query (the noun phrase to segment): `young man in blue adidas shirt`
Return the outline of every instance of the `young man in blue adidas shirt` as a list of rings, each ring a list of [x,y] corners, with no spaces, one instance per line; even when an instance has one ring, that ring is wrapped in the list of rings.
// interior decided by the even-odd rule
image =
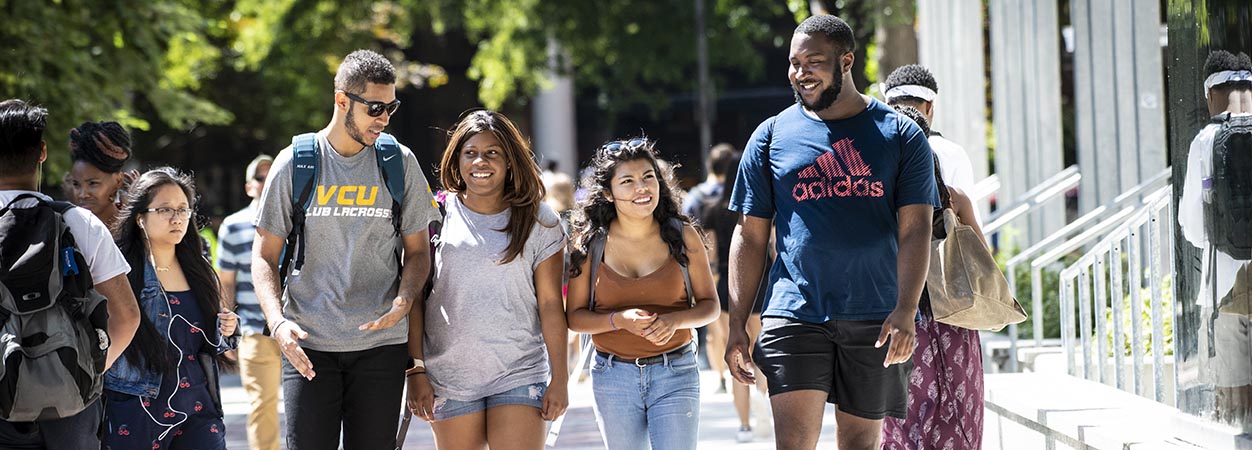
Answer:
[[[288,273],[285,290],[280,288],[279,265],[286,239],[293,229],[293,149],[289,146],[276,157],[260,202],[251,271],[256,294],[269,326],[285,358],[282,379],[287,426],[285,443],[290,450],[339,449],[341,429],[344,449],[394,449],[406,370],[421,358],[421,290],[429,271],[428,224],[440,217],[420,166],[409,149],[383,156],[375,146],[399,105],[395,92],[395,70],[391,63],[377,52],[359,50],[346,56],[335,76],[334,111],[331,121],[313,140],[319,153],[304,226],[303,266]],[[382,179],[387,158],[403,158],[403,198],[393,213],[392,189]],[[403,250],[402,262],[396,257],[398,248]]]
[[[789,77],[798,102],[760,125],[746,146],[729,208],[742,214],[732,240],[730,334],[726,359],[736,380],[749,384],[755,378],[746,362],[749,345],[745,325],[761,277],[771,226],[776,227],[778,256],[769,273],[762,332],[752,356],[768,382],[775,419],[776,446],[785,450],[815,448],[821,429],[824,403],[835,403],[839,449],[878,449],[883,416],[904,417],[917,308],[928,265],[932,212],[938,203],[930,148],[920,127],[882,103],[858,93],[851,78],[855,45],[851,28],[838,17],[817,14],[801,23],[791,38]]]

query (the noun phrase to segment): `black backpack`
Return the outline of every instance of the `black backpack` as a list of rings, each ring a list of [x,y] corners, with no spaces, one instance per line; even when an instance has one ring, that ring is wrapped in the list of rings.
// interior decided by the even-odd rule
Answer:
[[[30,194],[23,194],[0,210],[0,343],[3,349],[3,359],[0,363],[0,419],[19,422],[65,418],[80,412],[101,396],[108,345],[106,299],[95,291],[89,268],[63,217],[74,206],[64,202],[49,202]]]
[[[1215,249],[1239,260],[1252,260],[1252,115],[1233,115],[1226,113],[1215,117],[1213,121],[1221,126],[1215,136],[1212,151],[1211,190],[1205,189],[1211,195],[1206,195],[1205,222],[1206,232]]]

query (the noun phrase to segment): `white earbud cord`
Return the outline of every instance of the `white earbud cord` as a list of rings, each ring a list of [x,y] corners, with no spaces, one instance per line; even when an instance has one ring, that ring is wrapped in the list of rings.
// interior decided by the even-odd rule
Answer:
[[[166,427],[166,430],[159,435],[157,439],[164,439],[170,431],[184,423],[190,416],[186,413],[173,408],[172,400],[181,388],[180,373],[182,361],[186,358],[182,354],[182,348],[172,340],[172,329],[175,319],[180,319],[189,326],[200,330],[201,336],[209,346],[220,347],[226,344],[220,332],[220,318],[216,319],[216,323],[218,331],[218,342],[214,343],[207,338],[202,328],[193,324],[184,316],[180,314],[174,314],[169,301],[169,297],[158,277],[157,286],[164,300],[165,305],[170,316],[170,320],[167,325],[166,336],[168,341],[178,352],[178,361],[176,365],[175,378],[176,383],[173,390],[167,399],[166,405],[168,410],[175,414],[179,414],[183,417],[175,423],[169,424],[157,420],[143,404],[143,398],[139,399],[141,408],[153,422],[160,426]],[[146,233],[146,229],[141,228],[147,245],[151,265],[155,268],[156,264],[154,255],[151,251],[151,243]]]

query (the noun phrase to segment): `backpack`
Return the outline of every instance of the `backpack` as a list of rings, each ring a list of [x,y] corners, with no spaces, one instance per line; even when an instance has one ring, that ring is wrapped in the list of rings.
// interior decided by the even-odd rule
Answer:
[[[589,271],[589,280],[590,284],[589,291],[588,307],[589,311],[595,311],[595,283],[598,269],[603,260],[605,245],[607,237],[607,230],[602,228],[596,231],[588,245]],[[680,270],[681,270],[690,308],[695,308],[695,299],[687,263],[679,262]],[[664,225],[672,229],[677,229],[681,237],[683,230],[683,223],[678,217],[671,217]]]
[[[429,299],[434,286],[436,269],[436,253],[438,249],[443,223],[446,217],[446,210],[445,206],[447,191],[440,191],[434,195],[435,203],[439,212],[440,220],[431,222],[428,226],[429,250],[429,268],[423,289],[423,299]]]
[[[306,245],[304,230],[307,209],[311,204],[314,189],[320,176],[319,164],[320,154],[316,133],[306,133],[292,137],[292,227],[288,235],[279,267],[279,280],[285,286],[287,275],[298,274],[303,265]],[[405,168],[400,146],[394,137],[387,133],[382,133],[374,145],[377,163],[383,181],[392,197],[391,214],[395,237],[399,237],[401,233],[401,206],[405,193]],[[402,247],[397,246],[395,253],[396,260],[400,260]]]
[[[0,211],[0,345],[3,349],[3,359],[0,363],[0,419],[19,422],[65,418],[80,412],[101,396],[109,338],[107,332],[108,315],[105,298],[95,291],[93,281],[85,260],[63,216],[74,206],[65,202],[49,202],[30,194],[22,194]],[[14,206],[22,200],[29,200],[30,207]]]
[[[1252,260],[1252,115],[1233,115],[1225,113],[1214,118],[1213,122],[1221,125],[1215,136],[1212,151],[1211,179],[1211,190],[1206,188],[1205,228],[1214,248],[1238,260]]]

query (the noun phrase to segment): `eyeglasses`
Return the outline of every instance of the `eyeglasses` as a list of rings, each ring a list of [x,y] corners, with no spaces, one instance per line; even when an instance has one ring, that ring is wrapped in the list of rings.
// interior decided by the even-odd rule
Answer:
[[[600,149],[606,152],[615,155],[624,150],[643,148],[649,141],[645,138],[633,138],[635,139],[614,141],[603,145]]]
[[[385,111],[389,116],[395,114],[401,103],[398,99],[388,103],[377,101],[368,101],[354,94],[345,91],[341,91],[351,100],[364,104],[368,107],[367,111],[367,115],[371,117],[380,117]]]
[[[179,220],[185,220],[189,219],[192,213],[192,210],[188,208],[181,208],[177,209],[165,207],[158,208],[149,208],[143,211],[146,213],[157,213],[162,218],[168,221],[172,221],[176,218]]]

